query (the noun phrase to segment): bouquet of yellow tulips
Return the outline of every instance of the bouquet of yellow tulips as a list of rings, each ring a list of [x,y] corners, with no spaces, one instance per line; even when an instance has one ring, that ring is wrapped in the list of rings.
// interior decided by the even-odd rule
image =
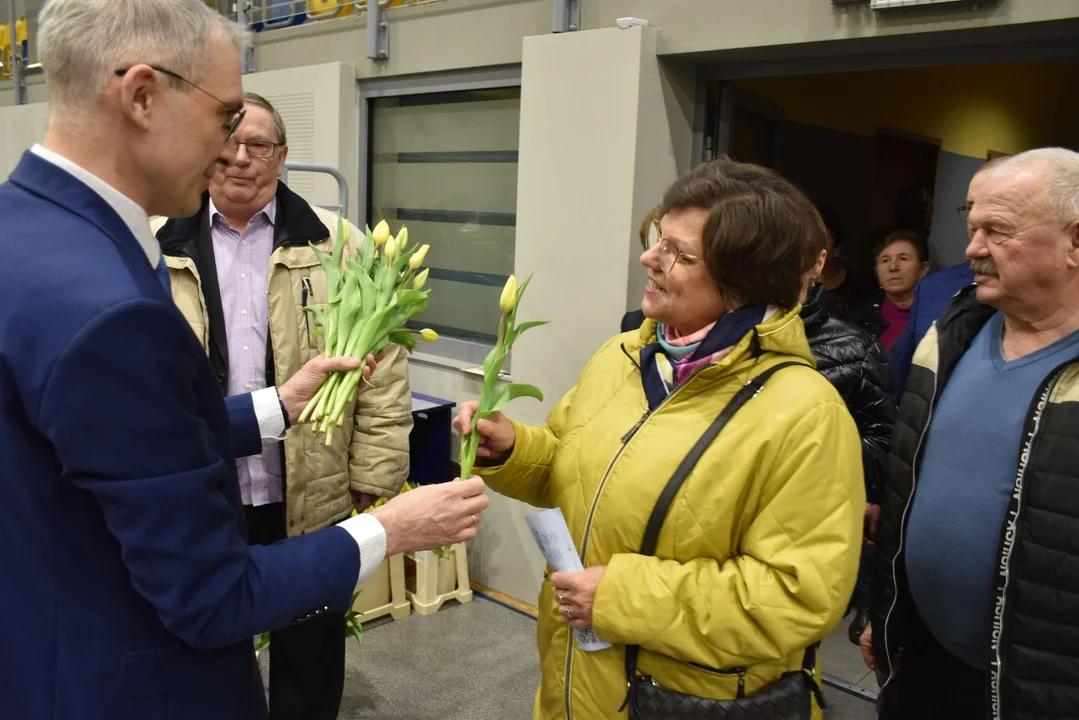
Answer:
[[[416,331],[405,328],[407,321],[421,314],[427,307],[429,290],[423,291],[430,269],[419,270],[429,249],[428,245],[408,246],[408,229],[402,226],[396,237],[391,236],[388,224],[383,220],[372,230],[366,229],[366,241],[353,259],[347,256],[350,245],[348,228],[339,215],[336,246],[332,254],[328,255],[312,245],[325,273],[328,290],[328,306],[304,308],[313,314],[324,342],[326,357],[363,357],[380,352],[393,342],[411,352],[420,341],[433,342],[439,338],[431,329]],[[363,376],[364,362],[359,368],[346,373],[335,373],[328,378],[301,414],[299,421],[313,423],[317,432],[326,433],[326,445],[332,444],[332,428],[342,426],[345,409]]]

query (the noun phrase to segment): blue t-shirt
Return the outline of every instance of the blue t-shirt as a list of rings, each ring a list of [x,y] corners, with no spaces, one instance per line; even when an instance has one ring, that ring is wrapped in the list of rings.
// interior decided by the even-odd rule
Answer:
[[[1035,353],[1006,362],[1001,351],[1003,320],[999,311],[986,323],[956,367],[933,413],[918,473],[916,491],[907,524],[905,565],[914,602],[924,624],[945,649],[976,669],[988,669],[995,571],[1005,518],[1016,479],[1024,425],[1038,387],[1057,366],[1079,355],[1079,331]]]

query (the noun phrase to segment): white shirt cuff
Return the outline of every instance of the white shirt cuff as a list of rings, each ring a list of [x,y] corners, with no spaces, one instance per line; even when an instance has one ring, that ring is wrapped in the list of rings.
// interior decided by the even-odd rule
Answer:
[[[261,438],[265,443],[284,440],[285,430],[285,421],[279,397],[275,387],[270,387],[251,392],[253,408],[257,419]]]
[[[372,514],[364,513],[349,518],[339,523],[339,527],[346,529],[358,545],[360,553],[360,570],[357,584],[362,582],[375,573],[385,558],[387,545],[386,533],[380,522]]]

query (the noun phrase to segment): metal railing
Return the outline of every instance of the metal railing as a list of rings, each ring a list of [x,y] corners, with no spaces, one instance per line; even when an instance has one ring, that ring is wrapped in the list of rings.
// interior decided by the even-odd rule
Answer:
[[[337,181],[339,193],[339,204],[335,206],[318,205],[326,209],[338,212],[345,218],[348,213],[348,186],[346,177],[336,168],[330,165],[311,163],[287,161],[284,165],[279,179],[287,185],[287,179],[290,171],[319,173],[331,175]]]
[[[367,0],[338,0],[332,3],[315,0],[240,0],[236,2],[219,2],[218,6],[222,13],[246,25],[256,32],[297,26],[305,23],[345,17],[353,13],[357,14],[403,6],[428,4],[437,0],[379,0],[377,10],[372,2],[370,9]]]

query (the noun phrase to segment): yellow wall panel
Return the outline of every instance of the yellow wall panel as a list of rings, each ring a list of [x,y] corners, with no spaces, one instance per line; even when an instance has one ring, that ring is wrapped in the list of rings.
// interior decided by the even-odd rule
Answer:
[[[1062,61],[1033,61],[1027,62],[749,79],[733,81],[739,86],[782,107],[788,120],[863,135],[873,135],[877,127],[888,127],[942,140],[942,150],[983,159],[989,150],[1012,153],[1039,146],[1079,141],[1079,133],[1074,124],[1076,101],[1063,89],[1079,87],[1079,67]]]
[[[348,0],[308,0],[308,14],[311,19],[325,19],[342,17],[350,13],[355,3]]]

